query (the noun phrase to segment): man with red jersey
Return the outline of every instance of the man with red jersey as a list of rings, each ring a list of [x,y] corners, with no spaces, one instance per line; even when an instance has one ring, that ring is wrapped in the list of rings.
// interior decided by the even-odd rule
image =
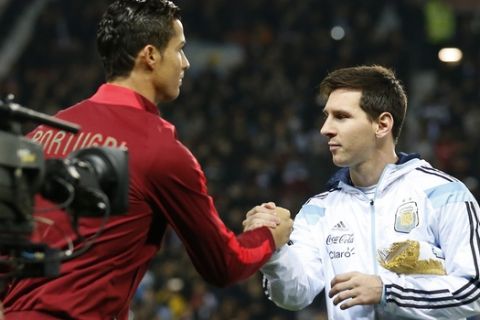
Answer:
[[[205,176],[196,159],[177,139],[174,126],[160,117],[156,104],[174,99],[178,96],[183,76],[190,65],[183,51],[185,40],[178,7],[168,0],[117,0],[109,6],[100,23],[97,34],[98,49],[105,68],[107,81],[93,96],[57,114],[58,118],[81,124],[82,133],[75,135],[40,125],[29,136],[43,145],[47,157],[63,157],[75,150],[91,146],[127,147],[129,154],[129,212],[125,215],[112,217],[91,249],[79,257],[62,263],[60,276],[52,279],[23,279],[11,284],[3,301],[6,319],[31,319],[35,320],[66,319],[86,320],[127,319],[130,301],[151,260],[159,249],[161,240],[168,226],[172,227],[182,241],[195,267],[205,280],[216,286],[226,286],[247,278],[257,271],[270,257],[274,250],[287,243],[292,224],[288,211],[277,208],[271,203],[256,207],[249,211],[249,215],[259,217],[255,226],[266,226],[247,231],[237,236],[224,226],[207,191]],[[79,232],[85,238],[95,235],[101,222],[94,218],[79,218]],[[64,229],[68,229],[69,218],[63,211],[49,212],[47,217]],[[52,236],[45,238],[47,244],[62,241]],[[41,201],[36,205],[43,208],[46,204]]]

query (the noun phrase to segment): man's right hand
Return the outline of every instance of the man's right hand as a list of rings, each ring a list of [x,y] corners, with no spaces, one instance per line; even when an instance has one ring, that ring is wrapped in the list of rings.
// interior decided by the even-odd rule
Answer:
[[[280,224],[281,220],[277,215],[276,208],[276,204],[273,202],[267,202],[269,203],[264,203],[253,208],[247,212],[245,219],[243,222],[244,232],[248,231],[264,226],[271,228],[276,228]]]
[[[279,248],[289,241],[289,237],[292,230],[293,221],[290,217],[290,211],[281,207],[277,207],[272,201],[253,208],[247,213],[244,222],[243,220],[244,231],[248,231],[260,227],[265,226],[269,227],[275,242],[276,248]]]
[[[275,212],[276,210],[277,217],[280,218],[280,224],[275,227],[277,228],[269,228],[273,236],[275,243],[277,249],[281,248],[282,246],[286,244],[289,240],[290,235],[293,230],[293,221],[290,216],[290,210],[280,207],[276,207]]]

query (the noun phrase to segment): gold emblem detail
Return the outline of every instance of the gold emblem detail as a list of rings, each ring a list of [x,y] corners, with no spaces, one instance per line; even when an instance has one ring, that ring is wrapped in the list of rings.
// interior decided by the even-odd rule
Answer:
[[[446,274],[442,261],[434,256],[433,249],[428,243],[411,240],[407,240],[405,241],[393,243],[390,248],[378,251],[378,260],[382,267],[393,272],[400,274],[421,274],[444,275]],[[420,246],[424,247],[422,251]]]

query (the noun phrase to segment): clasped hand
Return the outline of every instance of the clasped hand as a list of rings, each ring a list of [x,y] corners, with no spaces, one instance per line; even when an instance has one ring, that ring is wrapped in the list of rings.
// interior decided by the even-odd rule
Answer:
[[[276,206],[272,201],[255,207],[248,211],[245,219],[243,222],[244,232],[249,231],[264,226],[268,227],[270,230],[274,239],[277,250],[289,241],[289,238],[292,231],[293,221],[290,216],[290,211],[284,208]]]

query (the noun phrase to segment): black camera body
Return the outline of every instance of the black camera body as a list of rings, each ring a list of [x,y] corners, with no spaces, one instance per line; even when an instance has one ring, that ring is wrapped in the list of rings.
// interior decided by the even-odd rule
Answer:
[[[30,234],[33,230],[32,214],[33,210],[33,196],[40,187],[44,177],[45,167],[45,163],[43,155],[43,150],[41,146],[25,138],[6,132],[0,131],[0,234],[2,238],[11,234],[19,234],[26,235]]]
[[[64,158],[45,159],[42,146],[22,136],[21,122],[31,121],[76,133],[81,129],[76,125],[20,106],[10,100],[5,103],[0,100],[0,293],[4,283],[11,278],[58,276],[60,262],[79,256],[80,252],[67,255],[59,249],[53,249],[46,243],[32,243],[30,237],[35,228],[34,203],[35,196],[39,195],[58,205],[55,209],[62,208],[69,216],[76,233],[76,221],[82,217],[103,217],[105,221],[109,216],[126,213],[128,209],[128,154],[126,150],[116,148],[96,147],[77,150]],[[81,254],[91,246],[95,238],[85,247]],[[82,241],[81,235],[77,234]]]

